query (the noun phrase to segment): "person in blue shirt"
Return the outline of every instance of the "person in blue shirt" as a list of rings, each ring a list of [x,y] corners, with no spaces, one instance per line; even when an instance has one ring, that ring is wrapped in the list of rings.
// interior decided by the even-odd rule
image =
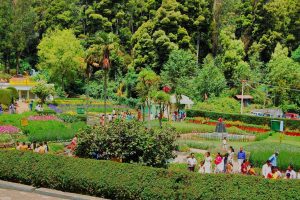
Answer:
[[[271,166],[277,167],[277,158],[279,154],[279,152],[275,152],[269,159],[271,164],[273,165]]]
[[[243,147],[240,147],[240,150],[237,155],[239,167],[239,171],[241,171],[241,166],[243,163],[245,159],[246,161],[246,154],[244,150],[243,152]]]

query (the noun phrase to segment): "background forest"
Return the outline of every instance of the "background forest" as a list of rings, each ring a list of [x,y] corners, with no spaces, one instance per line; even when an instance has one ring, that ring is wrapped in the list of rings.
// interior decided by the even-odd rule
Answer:
[[[37,71],[36,79],[55,83],[56,93],[61,96],[70,96],[86,95],[96,98],[103,98],[103,86],[104,72],[100,63],[104,54],[109,52],[110,66],[108,73],[108,97],[112,100],[132,105],[136,104],[140,96],[137,86],[144,68],[153,71],[160,77],[159,88],[169,86],[174,94],[185,94],[200,103],[206,99],[231,102],[229,98],[241,93],[242,80],[247,80],[245,93],[253,95],[255,104],[280,107],[287,111],[299,111],[300,99],[300,1],[296,0],[159,0],[28,0],[0,0],[0,61],[1,79],[7,79],[11,76],[33,70]]]

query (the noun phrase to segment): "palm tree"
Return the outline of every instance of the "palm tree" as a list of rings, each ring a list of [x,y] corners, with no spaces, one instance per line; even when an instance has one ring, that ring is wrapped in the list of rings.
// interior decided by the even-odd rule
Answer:
[[[87,55],[85,60],[89,68],[90,66],[98,68],[101,66],[104,71],[104,113],[106,117],[107,103],[107,90],[108,72],[111,67],[110,54],[111,51],[114,50],[118,51],[119,49],[119,40],[117,36],[112,33],[98,32],[95,35],[93,44],[91,45],[87,51]],[[105,117],[105,122],[103,123],[106,123],[106,119]]]

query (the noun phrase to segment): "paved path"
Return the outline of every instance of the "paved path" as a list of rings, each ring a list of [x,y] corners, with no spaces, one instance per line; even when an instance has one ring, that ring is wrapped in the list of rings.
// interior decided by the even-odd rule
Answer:
[[[16,190],[0,189],[0,200],[58,200],[62,198],[60,198],[52,197],[38,194],[29,192],[17,191]]]
[[[18,104],[17,111],[18,114],[22,114],[21,113],[29,111],[29,104],[21,101],[18,101],[17,104]]]

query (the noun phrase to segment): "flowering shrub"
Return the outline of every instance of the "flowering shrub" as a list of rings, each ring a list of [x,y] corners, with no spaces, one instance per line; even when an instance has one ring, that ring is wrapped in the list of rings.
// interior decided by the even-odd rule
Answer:
[[[15,134],[20,132],[20,129],[11,125],[2,125],[4,126],[0,126],[0,134]]]
[[[59,119],[55,116],[48,115],[44,115],[42,116],[30,116],[28,119],[28,120],[33,121],[58,121]]]

